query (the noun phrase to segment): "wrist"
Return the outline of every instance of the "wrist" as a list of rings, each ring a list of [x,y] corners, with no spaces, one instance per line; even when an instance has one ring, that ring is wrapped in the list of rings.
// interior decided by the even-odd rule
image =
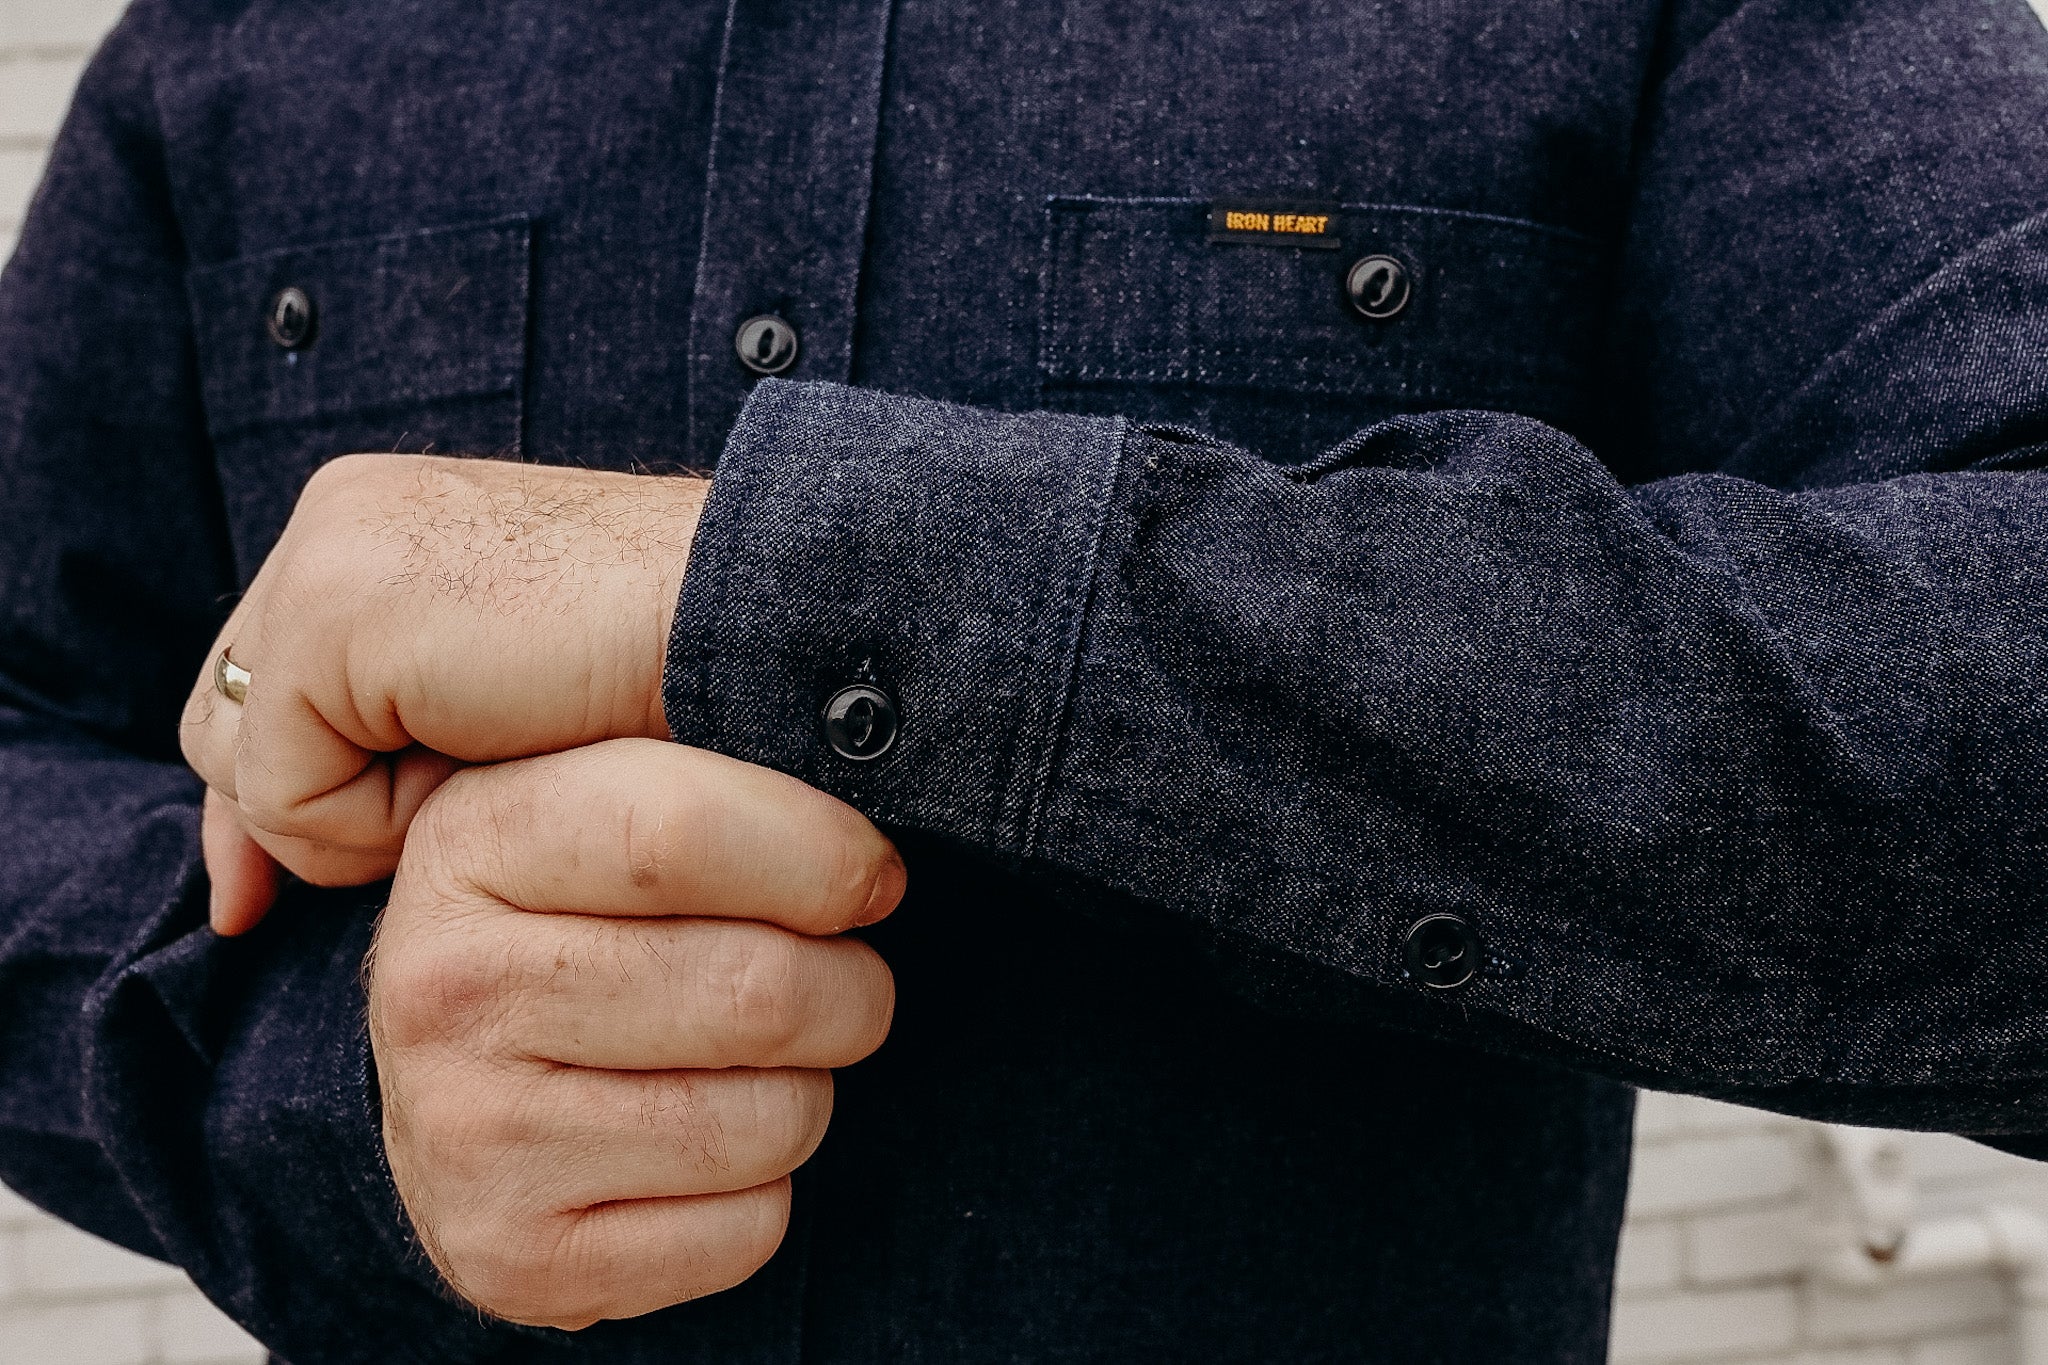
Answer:
[[[667,653],[695,535],[713,484],[709,475],[690,474],[662,476],[667,528],[662,538],[665,551],[653,602],[647,603],[643,618],[656,624],[654,638],[639,652],[640,675],[644,679],[640,736],[666,740],[673,738],[666,714],[662,684]]]

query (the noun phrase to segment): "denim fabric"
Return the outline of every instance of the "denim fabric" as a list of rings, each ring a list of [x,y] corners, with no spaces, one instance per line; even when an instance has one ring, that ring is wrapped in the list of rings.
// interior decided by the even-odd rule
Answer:
[[[78,1224],[189,1268],[210,1295],[291,1361],[1599,1361],[1635,1082],[2042,1145],[2043,601],[2048,228],[2048,38],[2022,0],[1586,0],[1578,4],[849,0],[139,0],[90,69],[0,291],[0,819],[0,1177]],[[380,448],[719,474],[671,640],[666,697],[680,737],[796,771],[887,821],[911,859],[912,898],[872,936],[900,976],[896,1036],[841,1079],[833,1132],[800,1181],[791,1238],[740,1290],[574,1338],[478,1322],[435,1285],[383,1170],[359,971],[378,897],[304,890],[246,942],[205,933],[194,783],[175,759],[175,709],[218,624],[323,459]],[[1479,926],[1493,973],[1441,999],[1399,976],[1404,926],[1445,907]],[[906,718],[896,751],[858,768],[821,746],[819,702],[856,675],[893,688]],[[1208,206],[1256,198],[1322,206],[1336,250],[1209,241]],[[793,382],[754,387],[730,349],[739,320],[768,310],[802,333]],[[1368,252],[1397,256],[1414,284],[1401,316],[1369,323],[1344,301],[1342,271]],[[269,298],[291,284],[315,298],[317,340],[287,354],[264,333]]]
[[[1684,476],[1624,490],[1583,446],[1529,418],[1451,411],[1392,419],[1311,463],[1282,467],[1199,437],[1098,419],[994,414],[833,386],[768,383],[757,389],[727,448],[671,642],[669,713],[675,733],[799,775],[892,825],[928,830],[1148,902],[1376,987],[1389,1022],[1635,1081],[1832,1117],[2002,1133],[2047,1127],[2048,956],[2031,930],[2048,865],[2039,601],[2048,596],[2048,483],[2011,471],[1918,475],[1794,495],[1720,475]],[[1436,910],[1469,918],[1497,967],[1454,995],[1406,982],[1400,942],[1411,923]],[[817,709],[834,688],[865,677],[900,699],[902,736],[880,762],[849,762],[825,745]]]

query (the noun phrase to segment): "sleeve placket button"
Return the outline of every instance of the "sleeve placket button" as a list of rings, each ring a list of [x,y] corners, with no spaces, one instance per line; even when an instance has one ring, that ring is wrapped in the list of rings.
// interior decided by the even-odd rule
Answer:
[[[899,713],[894,699],[881,689],[868,684],[855,684],[840,689],[826,702],[823,712],[824,733],[828,744],[839,757],[854,761],[869,761],[883,756],[893,746],[900,728]]]

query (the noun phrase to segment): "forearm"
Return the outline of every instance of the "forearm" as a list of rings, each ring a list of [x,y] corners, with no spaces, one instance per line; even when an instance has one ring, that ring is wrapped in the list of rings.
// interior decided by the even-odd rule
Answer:
[[[2020,1096],[2048,1033],[2028,1012],[2048,965],[2018,930],[2045,867],[2038,827],[2048,735],[2025,701],[2048,559],[2048,489],[2027,475],[1932,476],[1795,496],[1734,479],[1683,479],[1626,491],[1569,438],[1522,418],[1456,412],[1396,421],[1319,464],[1286,470],[1230,449],[1070,417],[1003,417],[837,389],[778,386],[759,392],[730,445],[683,592],[667,682],[676,736],[795,772],[875,816],[1055,867],[1365,983],[1394,1019],[1643,1081],[1825,1114],[1990,1130],[2039,1124]],[[817,717],[832,692],[868,676],[898,701],[901,734],[872,762],[835,754]],[[1454,992],[1416,982],[1403,943],[1414,923],[1439,911],[1461,916],[1493,963]]]
[[[668,714],[678,737],[790,769],[869,812],[1147,899],[1266,960],[1348,975],[1366,1006],[1409,1026],[1647,1082],[1832,1117],[2002,1133],[2048,1127],[2041,906],[2048,733],[2040,698],[2048,500],[2041,465],[2048,397],[2030,366],[2048,310],[2048,146],[2038,114],[2048,39],[2022,4],[1996,4],[1968,23],[1936,4],[1833,10],[1770,3],[1672,8],[1621,187],[1594,448],[1520,416],[1443,412],[1397,418],[1314,464],[1284,469],[1200,439],[1064,415],[1002,416],[824,387],[758,390],[726,450],[671,642]],[[888,752],[845,758],[829,745],[818,710],[836,691],[869,677],[897,699],[901,728]],[[1120,301],[1103,296],[1078,324],[1121,336]],[[1207,394],[1213,377],[1125,375]],[[1117,391],[1078,386],[1051,396],[1092,405]],[[1181,408],[1174,389],[1133,399]]]
[[[9,501],[0,536],[0,790],[0,1044],[0,1178],[73,1222],[189,1270],[205,1291],[287,1357],[312,1363],[348,1340],[390,1359],[453,1358],[477,1329],[472,1314],[436,1298],[395,1202],[384,1195],[372,1088],[365,1079],[360,974],[374,906],[298,889],[290,931],[229,946],[207,932],[197,833],[200,786],[176,756],[178,700],[237,586],[196,388],[181,238],[168,198],[151,81],[147,7],[136,7],[91,64],[0,288],[0,480]]]

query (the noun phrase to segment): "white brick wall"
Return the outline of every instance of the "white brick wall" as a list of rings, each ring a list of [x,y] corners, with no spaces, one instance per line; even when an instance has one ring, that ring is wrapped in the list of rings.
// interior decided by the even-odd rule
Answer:
[[[1821,1289],[1799,1276],[1806,1222],[1802,1203],[1819,1151],[1809,1126],[1710,1102],[1645,1095],[1638,1126],[1637,1166],[1622,1257],[1613,1354],[1615,1365],[2012,1365],[2006,1286],[1989,1275],[1911,1286],[1868,1297]],[[0,1189],[0,1361],[8,1365],[241,1365],[262,1360],[261,1350],[206,1302],[182,1275],[65,1228]],[[0,0],[0,262],[8,255],[56,123],[84,57],[121,8],[116,0]],[[1910,1149],[1929,1213],[1996,1200],[2026,1204],[2048,1214],[2048,1170],[1950,1138],[1916,1138]]]
[[[1618,1287],[1612,1358],[1616,1365],[1680,1362],[1701,1365],[2012,1365],[2010,1286],[1992,1273],[1899,1285],[1871,1295],[1830,1289],[1801,1274],[1812,1226],[1806,1201],[1821,1167],[1823,1146],[1810,1124],[1700,1100],[1645,1094],[1639,1113],[1635,1170]],[[2000,1203],[2048,1210],[2048,1166],[2022,1161],[1956,1138],[1916,1134],[1906,1144],[1924,1218]]]
[[[55,1221],[0,1187],[0,1361],[8,1365],[257,1365],[265,1358],[262,1349],[203,1299],[181,1272],[107,1244]]]
[[[121,0],[0,0],[0,263],[9,255],[29,193],[39,173],[50,135],[61,116],[84,58],[121,11]]]

